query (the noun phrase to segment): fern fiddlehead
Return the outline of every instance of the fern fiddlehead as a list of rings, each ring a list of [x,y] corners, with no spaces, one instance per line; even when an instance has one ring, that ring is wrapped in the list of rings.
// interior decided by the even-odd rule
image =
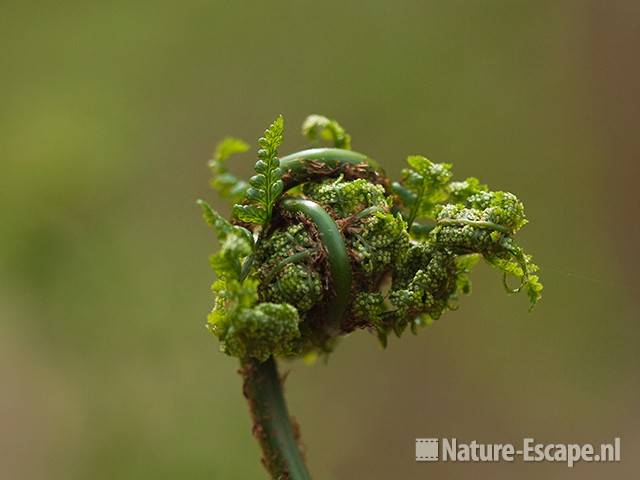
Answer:
[[[319,233],[319,240],[326,252],[331,275],[333,295],[326,314],[328,333],[333,336],[339,334],[341,322],[347,308],[351,291],[352,277],[350,262],[343,238],[333,218],[317,203],[309,200],[295,199],[287,199],[282,202],[282,208],[289,212],[298,212],[306,216],[313,222]]]
[[[371,330],[385,347],[390,333],[401,336],[407,327],[413,332],[439,318],[461,294],[470,292],[469,270],[480,259],[520,281],[518,287],[508,292],[527,291],[531,307],[540,299],[542,287],[536,274],[538,268],[512,238],[526,222],[523,205],[512,193],[491,191],[475,178],[452,182],[451,165],[434,163],[422,156],[410,156],[401,181],[392,183],[378,164],[365,155],[350,150],[351,138],[335,120],[313,114],[303,123],[303,133],[312,141],[329,140],[334,147],[308,149],[279,158],[277,152],[283,140],[284,120],[279,116],[260,138],[256,174],[247,182],[238,181],[224,164],[229,155],[246,151],[246,143],[229,137],[219,145],[210,164],[213,175],[212,187],[236,203],[231,221],[222,218],[205,201],[200,201],[205,219],[220,239],[220,250],[210,258],[217,277],[212,289],[216,298],[206,326],[219,338],[222,351],[241,360],[244,389],[254,421],[254,432],[262,447],[264,464],[273,478],[305,479],[310,478],[298,445],[298,430],[290,422],[274,357],[294,358],[306,355],[329,355],[340,337],[357,329]]]

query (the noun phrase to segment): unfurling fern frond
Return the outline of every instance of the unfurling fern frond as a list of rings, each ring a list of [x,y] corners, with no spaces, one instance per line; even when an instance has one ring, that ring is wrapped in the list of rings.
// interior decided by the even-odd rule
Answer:
[[[337,121],[321,115],[314,114],[308,116],[303,123],[302,128],[303,135],[313,141],[323,140],[332,142],[334,147],[349,150],[351,149],[351,137]]]
[[[228,158],[235,154],[246,152],[250,147],[243,141],[233,137],[227,137],[217,144],[212,158],[208,163],[212,176],[210,184],[213,189],[219,192],[222,197],[234,201],[238,201],[242,199],[248,186],[247,182],[239,179],[229,171],[226,165]]]
[[[442,163],[434,163],[425,157],[416,155],[406,158],[410,168],[406,168],[402,170],[403,177],[401,182],[393,182],[392,187],[403,203],[409,210],[407,217],[407,222],[410,229],[417,218],[434,218],[434,207],[447,198],[446,187],[452,176],[450,164]]]
[[[203,200],[198,200],[198,204],[202,207],[203,217],[208,225],[212,227],[221,245],[219,251],[210,257],[210,262],[218,278],[235,279],[239,279],[241,272],[243,259],[252,253],[253,245],[253,238],[251,232],[242,227],[233,225],[225,219]]]
[[[232,222],[226,220],[200,200],[204,216],[221,241],[220,250],[210,258],[217,277],[212,289],[216,298],[206,326],[220,341],[220,350],[242,360],[243,392],[249,402],[256,435],[263,449],[263,461],[273,478],[310,479],[299,448],[299,431],[290,422],[273,356],[308,358],[331,353],[340,337],[362,328],[376,334],[384,347],[390,334],[399,336],[408,330],[414,333],[438,319],[445,311],[456,309],[461,295],[471,292],[469,273],[480,258],[503,273],[516,278],[520,285],[509,292],[526,291],[532,307],[541,297],[542,286],[536,274],[538,268],[513,238],[526,221],[523,204],[511,193],[490,190],[475,178],[452,182],[451,164],[435,163],[422,156],[410,156],[400,182],[393,183],[369,156],[350,150],[350,137],[335,120],[313,114],[303,123],[303,134],[311,140],[333,142],[332,148],[311,148],[278,158],[278,149],[283,139],[283,118],[278,116],[260,139],[255,174],[248,182],[234,184],[223,164],[230,154],[247,150],[244,142],[229,138],[220,144],[212,162],[214,188],[237,199]]]
[[[241,221],[265,226],[271,218],[274,204],[283,190],[282,173],[279,166],[278,149],[283,140],[284,120],[280,114],[265,132],[264,136],[258,140],[259,148],[257,153],[259,159],[255,165],[255,174],[249,181],[249,187],[246,191],[247,204],[235,204],[233,211],[235,216]]]

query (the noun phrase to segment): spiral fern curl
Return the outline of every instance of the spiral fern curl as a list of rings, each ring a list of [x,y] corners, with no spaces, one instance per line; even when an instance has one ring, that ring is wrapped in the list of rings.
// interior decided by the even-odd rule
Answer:
[[[284,120],[280,115],[259,139],[255,175],[247,182],[239,180],[226,168],[229,156],[247,151],[247,143],[230,137],[219,144],[210,163],[213,189],[235,203],[231,220],[226,220],[200,199],[204,217],[219,238],[220,248],[210,259],[217,278],[213,285],[214,305],[206,326],[219,339],[222,352],[241,359],[245,393],[254,419],[254,431],[263,448],[263,462],[273,478],[309,479],[309,475],[299,449],[297,429],[291,425],[282,394],[274,356],[290,358],[330,354],[341,336],[360,329],[373,332],[384,347],[392,333],[399,337],[408,329],[414,333],[454,307],[461,294],[470,293],[469,270],[482,259],[503,273],[505,287],[509,293],[526,292],[531,308],[540,299],[542,288],[533,259],[514,241],[514,236],[526,223],[523,204],[511,192],[491,191],[475,177],[453,182],[450,164],[432,162],[424,156],[409,156],[400,181],[392,183],[378,164],[367,156],[351,150],[351,138],[337,121],[318,115],[310,115],[303,124],[302,133],[313,142],[329,141],[332,147],[316,147],[279,158],[279,148],[283,140]],[[515,277],[517,287],[508,286],[508,276]]]

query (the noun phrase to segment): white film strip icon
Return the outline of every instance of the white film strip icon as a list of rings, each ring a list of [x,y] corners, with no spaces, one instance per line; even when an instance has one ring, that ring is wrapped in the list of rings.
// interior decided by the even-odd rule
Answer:
[[[438,461],[438,446],[439,440],[434,438],[417,438],[415,445],[415,451],[416,461],[426,462],[433,461]]]

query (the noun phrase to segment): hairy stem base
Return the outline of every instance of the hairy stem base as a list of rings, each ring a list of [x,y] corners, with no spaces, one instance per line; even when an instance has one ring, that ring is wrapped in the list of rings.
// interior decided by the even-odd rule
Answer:
[[[242,365],[241,372],[244,380],[243,391],[248,402],[253,421],[253,433],[258,440],[263,452],[262,462],[274,480],[309,480],[310,477],[298,444],[299,433],[291,421],[282,391],[282,385],[274,358],[270,357],[266,362],[261,363],[253,359],[245,360]]]

